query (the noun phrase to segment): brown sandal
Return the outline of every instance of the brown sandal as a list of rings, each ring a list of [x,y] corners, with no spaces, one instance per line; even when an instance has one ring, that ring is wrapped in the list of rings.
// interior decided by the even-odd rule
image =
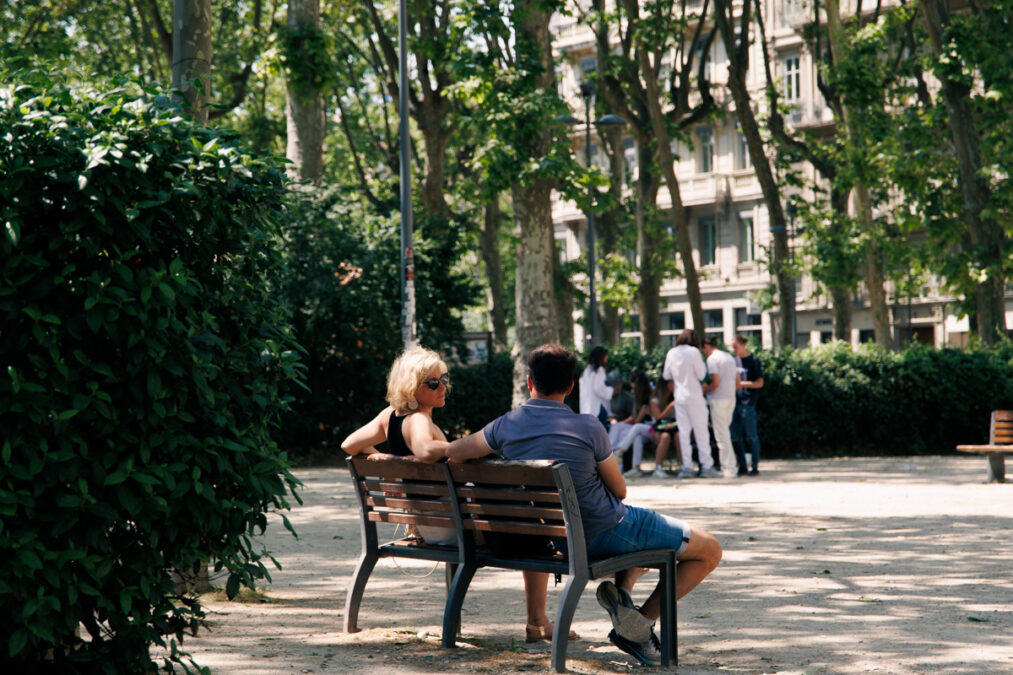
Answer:
[[[527,643],[532,643],[541,640],[551,641],[554,628],[554,623],[550,621],[543,625],[531,624],[526,624],[525,630]],[[574,630],[569,630],[569,640],[575,640],[580,638]]]

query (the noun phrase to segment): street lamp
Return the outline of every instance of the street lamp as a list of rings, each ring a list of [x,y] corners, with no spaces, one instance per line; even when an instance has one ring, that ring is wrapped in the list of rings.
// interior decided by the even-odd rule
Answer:
[[[587,342],[594,344],[597,340],[597,309],[595,283],[595,236],[593,206],[594,185],[589,182],[588,188],[587,233],[588,273],[589,281],[589,316]],[[563,116],[557,119],[571,125],[584,124],[585,130],[585,164],[589,171],[591,167],[591,140],[590,131],[592,124],[597,127],[618,126],[625,126],[626,122],[623,118],[613,114],[608,114],[591,123],[591,102],[596,93],[596,86],[594,82],[586,81],[581,83],[580,90],[585,103],[585,115],[584,120],[579,120],[570,116]]]
[[[795,268],[794,238],[796,233],[795,230],[795,221],[797,214],[797,205],[792,202],[787,205],[786,209],[789,225],[788,241],[793,273],[792,277],[791,290],[792,333],[791,342],[793,349],[797,347],[797,310],[796,306],[797,302],[795,287],[795,278],[794,274]]]

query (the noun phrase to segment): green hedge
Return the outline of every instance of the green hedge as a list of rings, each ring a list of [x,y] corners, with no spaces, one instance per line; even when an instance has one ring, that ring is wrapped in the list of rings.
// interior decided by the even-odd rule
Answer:
[[[995,349],[934,349],[917,345],[898,352],[888,352],[867,344],[853,350],[848,344],[836,343],[798,351],[759,354],[765,370],[765,385],[761,393],[758,412],[763,454],[768,457],[861,454],[894,455],[953,452],[955,444],[987,441],[990,410],[1013,408],[1013,347],[1008,342]]]
[[[283,309],[266,284],[280,265],[278,224],[287,193],[281,166],[244,155],[229,136],[192,126],[134,85],[105,90],[50,82],[41,76],[0,73],[0,352],[0,444],[0,658],[10,671],[37,672],[45,661],[54,672],[154,672],[149,647],[163,644],[178,662],[177,641],[203,623],[199,599],[176,588],[170,573],[192,571],[211,560],[216,570],[227,569],[229,594],[267,574],[262,546],[249,537],[266,526],[266,511],[285,507],[295,481],[269,433],[284,408],[284,393],[298,368]]]

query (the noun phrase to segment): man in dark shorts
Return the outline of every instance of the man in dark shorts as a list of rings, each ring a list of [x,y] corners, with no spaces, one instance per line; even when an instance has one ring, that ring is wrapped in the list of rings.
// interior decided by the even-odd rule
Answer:
[[[572,352],[557,344],[544,344],[529,355],[527,382],[531,397],[524,405],[492,421],[479,433],[451,442],[445,451],[450,461],[463,461],[498,450],[506,459],[554,459],[567,463],[578,497],[589,557],[596,558],[655,548],[673,548],[677,558],[677,597],[682,597],[696,587],[720,562],[723,549],[713,535],[680,520],[649,510],[623,504],[627,487],[603,427],[592,417],[575,413],[562,402],[572,388],[577,361]],[[642,570],[632,569],[616,575],[616,583],[605,581],[598,587],[598,602],[608,611],[614,627],[608,637],[615,645],[648,665],[660,664],[660,646],[652,626],[660,614],[660,582],[640,608],[636,608],[629,593]]]

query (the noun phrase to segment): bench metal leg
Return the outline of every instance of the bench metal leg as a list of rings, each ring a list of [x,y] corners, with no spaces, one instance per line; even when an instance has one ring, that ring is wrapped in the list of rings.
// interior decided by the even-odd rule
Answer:
[[[349,633],[358,632],[357,619],[361,601],[367,580],[375,566],[379,556],[374,552],[370,554],[364,552],[357,566],[347,593],[345,605],[344,632]]]
[[[658,573],[661,577],[661,606],[660,627],[661,655],[663,668],[678,665],[677,646],[677,607],[676,562],[673,555],[670,563],[660,568]]]
[[[456,566],[456,571],[448,593],[444,612],[443,631],[441,643],[444,648],[453,648],[456,644],[456,638],[460,629],[461,617],[461,610],[468,588],[477,568],[469,565],[461,564]],[[448,562],[448,571],[451,566]]]
[[[1005,455],[1002,453],[991,453],[987,455],[989,467],[987,480],[990,484],[992,482],[1005,483],[1005,464],[1004,459]]]
[[[564,673],[566,669],[565,665],[569,634],[572,619],[581,596],[588,582],[588,576],[579,574],[570,576],[565,586],[559,606],[557,610],[551,648],[551,654],[550,661],[555,672]]]

